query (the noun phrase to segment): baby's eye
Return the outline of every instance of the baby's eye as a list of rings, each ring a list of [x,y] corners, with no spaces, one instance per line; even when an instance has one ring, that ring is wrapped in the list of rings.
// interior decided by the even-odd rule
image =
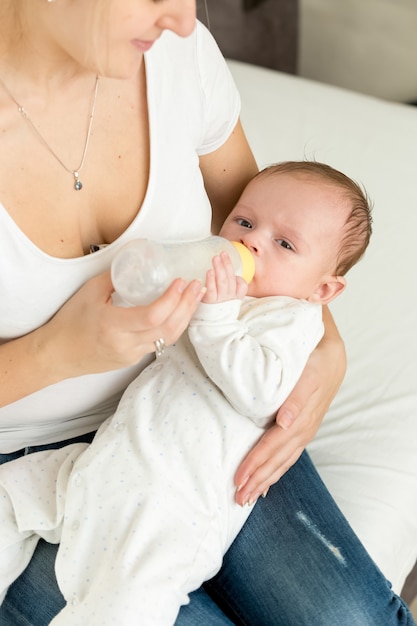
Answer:
[[[247,220],[243,218],[239,218],[237,221],[237,223],[241,226],[245,228],[251,229],[252,228],[252,224]]]
[[[282,239],[278,239],[276,240],[278,244],[284,248],[289,250],[293,250],[293,248],[291,244],[290,244],[286,241]]]

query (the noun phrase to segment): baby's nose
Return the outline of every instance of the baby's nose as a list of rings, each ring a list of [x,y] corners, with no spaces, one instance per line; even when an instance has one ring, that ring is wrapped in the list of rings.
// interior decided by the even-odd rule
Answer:
[[[254,236],[248,235],[241,240],[241,241],[253,254],[257,254],[259,251],[259,245]]]

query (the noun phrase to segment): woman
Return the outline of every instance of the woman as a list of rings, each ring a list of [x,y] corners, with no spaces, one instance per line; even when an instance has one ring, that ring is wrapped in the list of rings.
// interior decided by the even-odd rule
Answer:
[[[220,224],[257,168],[239,122],[239,100],[224,63],[208,33],[195,23],[195,2],[184,0],[0,0],[0,120],[2,129],[0,159],[1,238],[0,369],[1,402],[0,421],[1,462],[41,447],[60,446],[75,438],[89,440],[100,423],[113,412],[122,391],[158,348],[175,341],[186,326],[201,297],[201,285],[177,280],[153,306],[122,309],[112,306],[112,287],[107,268],[120,245],[138,236],[169,239],[191,239],[209,235],[212,209],[214,230]],[[397,610],[407,612],[351,533],[305,455],[295,464],[316,430],[341,381],[344,369],[343,347],[329,312],[325,311],[325,338],[313,355],[298,386],[280,411],[275,425],[248,456],[235,475],[238,502],[254,502],[295,463],[293,468],[256,506],[250,521],[233,545],[218,578],[207,587],[211,596],[200,589],[179,617],[178,624],[257,623],[270,624],[352,624],[352,611],[361,610],[361,624],[397,624]],[[63,604],[53,576],[54,550],[42,544],[24,575],[12,586],[0,611],[0,624],[47,624]],[[346,569],[310,531],[320,515],[336,530],[347,553],[350,549],[354,565]],[[295,514],[299,522],[295,546],[291,542]],[[368,587],[371,573],[374,581],[371,595]]]

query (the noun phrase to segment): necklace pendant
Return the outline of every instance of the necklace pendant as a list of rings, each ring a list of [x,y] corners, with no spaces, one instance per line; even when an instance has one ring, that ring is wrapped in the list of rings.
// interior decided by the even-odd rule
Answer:
[[[74,188],[76,190],[81,190],[83,186],[81,181],[80,181],[78,176],[78,172],[73,172],[74,178],[75,179]]]

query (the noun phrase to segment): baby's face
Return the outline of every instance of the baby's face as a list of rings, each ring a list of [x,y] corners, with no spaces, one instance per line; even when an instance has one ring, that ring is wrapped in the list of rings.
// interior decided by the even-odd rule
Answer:
[[[283,295],[317,301],[316,294],[322,282],[333,275],[336,265],[336,257],[348,211],[347,202],[335,187],[319,179],[300,173],[266,174],[251,181],[225,223],[220,234],[227,239],[241,242],[251,251],[255,259],[255,276],[248,289],[248,295],[258,297],[273,295]]]

